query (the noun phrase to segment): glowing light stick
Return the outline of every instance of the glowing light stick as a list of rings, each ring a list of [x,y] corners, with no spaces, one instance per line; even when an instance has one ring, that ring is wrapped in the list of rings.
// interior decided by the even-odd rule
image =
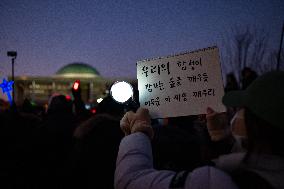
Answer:
[[[73,85],[73,88],[75,91],[79,89],[80,82],[77,80],[76,80]]]
[[[133,90],[132,86],[128,83],[124,81],[120,82],[116,82],[111,86],[110,93],[113,99],[119,103],[124,103],[126,102],[133,97]]]
[[[1,89],[2,87],[2,91],[5,95],[6,92],[6,94],[11,105],[12,105],[13,101],[13,100],[10,94],[10,91],[13,91],[13,87],[11,86],[15,83],[12,81],[7,82],[4,78],[3,81],[0,85]]]
[[[131,111],[129,110],[135,111],[138,109],[138,105],[135,101],[133,97],[133,90],[132,86],[128,82],[122,81],[115,82],[111,87],[110,92],[111,97],[117,102],[125,105],[125,111]]]

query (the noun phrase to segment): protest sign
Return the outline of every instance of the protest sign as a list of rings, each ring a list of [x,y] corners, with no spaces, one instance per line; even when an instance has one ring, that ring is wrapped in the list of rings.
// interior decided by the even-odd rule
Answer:
[[[218,112],[224,112],[225,110],[221,100],[224,94],[221,70],[219,59],[219,54],[217,46],[207,48],[181,54],[160,58],[145,60],[137,62],[137,74],[140,106],[148,109],[152,118],[159,118],[183,116],[191,115],[206,114],[207,107],[211,107]]]

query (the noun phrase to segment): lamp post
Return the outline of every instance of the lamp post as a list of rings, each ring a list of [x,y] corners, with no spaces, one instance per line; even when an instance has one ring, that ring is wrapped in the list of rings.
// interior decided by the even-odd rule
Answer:
[[[281,35],[280,44],[280,45],[278,53],[277,62],[277,68],[275,69],[280,70],[280,62],[282,47],[283,40],[284,28],[284,22],[283,22]]]
[[[17,52],[15,51],[8,51],[7,54],[8,57],[12,57],[12,81],[14,82],[12,94],[13,102],[14,100],[15,93],[14,90],[15,83],[14,78],[14,66],[15,60],[17,56]]]

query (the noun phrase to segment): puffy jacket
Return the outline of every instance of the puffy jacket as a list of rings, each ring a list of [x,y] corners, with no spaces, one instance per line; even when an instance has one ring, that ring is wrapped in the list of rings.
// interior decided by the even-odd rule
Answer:
[[[115,189],[163,189],[172,188],[170,187],[173,178],[178,176],[175,172],[166,170],[154,170],[153,165],[152,150],[150,141],[148,137],[142,133],[135,133],[125,137],[121,142],[118,155],[116,164],[115,179]],[[194,170],[190,173],[186,175],[185,183],[183,184],[183,188],[194,189],[226,189],[237,189],[237,187],[228,174],[219,169],[212,167],[208,166],[204,166]]]

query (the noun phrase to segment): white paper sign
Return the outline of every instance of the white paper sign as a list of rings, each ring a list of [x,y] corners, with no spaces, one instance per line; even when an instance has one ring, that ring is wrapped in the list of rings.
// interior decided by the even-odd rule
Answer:
[[[152,118],[159,118],[183,116],[191,115],[206,114],[207,107],[210,107],[219,112],[224,112],[225,110],[221,100],[224,94],[221,70],[220,65],[218,47],[210,47],[195,51],[177,55],[161,58],[139,61],[137,63],[137,74],[140,106],[148,109]]]

